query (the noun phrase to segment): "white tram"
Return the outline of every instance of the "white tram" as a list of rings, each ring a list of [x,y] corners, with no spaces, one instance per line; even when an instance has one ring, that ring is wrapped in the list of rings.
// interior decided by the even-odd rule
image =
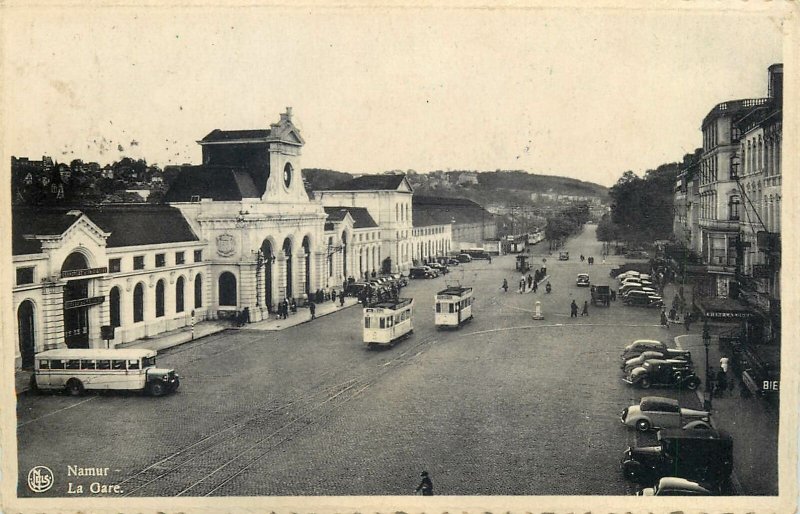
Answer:
[[[390,346],[396,341],[413,333],[413,324],[412,320],[413,308],[413,298],[400,298],[399,299],[386,301],[366,306],[363,310],[364,321],[363,325],[364,329],[363,335],[364,343],[369,347],[380,345]]]
[[[470,287],[450,286],[435,295],[435,309],[434,320],[436,328],[453,327],[458,328],[463,324],[472,319],[473,289]]]

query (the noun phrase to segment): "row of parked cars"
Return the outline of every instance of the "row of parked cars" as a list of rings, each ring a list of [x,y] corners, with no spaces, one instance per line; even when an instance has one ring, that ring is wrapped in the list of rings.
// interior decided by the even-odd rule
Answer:
[[[645,496],[702,496],[720,494],[727,490],[733,467],[732,439],[726,433],[713,429],[710,411],[683,408],[676,399],[657,396],[645,396],[636,404],[625,408],[619,417],[622,424],[642,432],[657,430],[657,445],[629,447],[624,451],[620,464],[625,477],[643,487],[637,494]],[[637,340],[624,348],[621,357],[621,368],[625,374],[624,382],[643,388],[655,386],[696,389],[701,381],[694,372],[690,352],[668,348],[663,342],[652,340]]]
[[[626,305],[653,308],[660,308],[664,306],[663,298],[658,293],[654,284],[651,280],[650,275],[641,273],[633,270],[630,270],[617,276],[619,282],[618,287],[618,294],[621,299]]]
[[[449,273],[449,266],[455,266],[472,261],[472,257],[465,253],[449,257],[441,257],[424,265],[411,267],[409,271],[409,278],[416,279],[429,279],[434,278]]]
[[[368,288],[376,293],[381,292],[385,294],[390,294],[393,285],[398,290],[408,284],[408,279],[400,273],[382,275],[365,280],[355,281],[348,284],[345,289],[345,296],[360,297],[364,291]]]

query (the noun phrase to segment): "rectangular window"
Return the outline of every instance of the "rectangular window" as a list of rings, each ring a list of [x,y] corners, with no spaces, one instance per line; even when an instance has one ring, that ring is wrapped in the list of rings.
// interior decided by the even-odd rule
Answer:
[[[121,270],[121,259],[119,258],[115,258],[113,259],[109,259],[109,263],[108,265],[110,274],[111,273],[119,273]]]
[[[441,313],[441,303],[437,302],[435,305],[435,312],[440,313]]]
[[[364,321],[365,323],[365,328],[370,328],[370,318],[368,317],[366,317]]]
[[[184,252],[180,251],[182,252],[176,252],[175,255],[175,263],[176,265],[180,265],[185,263],[185,256]]]
[[[16,285],[30,284],[34,282],[34,267],[22,267],[16,269]]]
[[[386,318],[382,317],[380,319],[379,327],[382,329],[386,328]]]
[[[112,369],[117,370],[125,370],[126,364],[125,360],[113,360],[112,363]]]
[[[106,370],[111,369],[111,361],[109,360],[101,360],[97,361],[97,369],[99,369]]]
[[[72,360],[68,360],[66,363],[66,369],[72,369],[70,370],[80,369],[80,360],[74,359]]]
[[[96,362],[93,360],[82,360],[81,363],[81,369],[86,370],[92,370],[96,369]]]
[[[128,360],[128,366],[127,366],[129,370],[136,370],[140,369],[140,364],[138,359],[136,360]]]
[[[45,359],[40,361],[39,362],[39,369],[49,369],[49,361]]]
[[[202,250],[194,250],[194,262],[202,262]]]
[[[158,267],[164,267],[166,262],[165,255],[166,254],[161,253],[155,255],[155,266]]]
[[[65,364],[63,360],[55,360],[51,361],[51,369],[65,369]]]
[[[139,270],[144,269],[144,257],[143,255],[141,256],[134,256],[133,259],[133,269],[135,270]]]

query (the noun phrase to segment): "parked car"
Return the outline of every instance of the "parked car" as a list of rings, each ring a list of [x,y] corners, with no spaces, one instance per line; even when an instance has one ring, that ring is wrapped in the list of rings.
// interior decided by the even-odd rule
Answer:
[[[457,258],[453,257],[449,257],[451,258],[447,258],[445,264],[449,265],[450,266],[456,266],[460,264],[460,262]]]
[[[715,494],[710,488],[707,488],[697,482],[677,477],[663,477],[652,487],[643,489],[636,494],[640,496],[711,496]]]
[[[636,357],[647,351],[657,351],[669,356],[669,358],[682,358],[679,356],[687,351],[668,348],[666,344],[657,340],[641,339],[634,341],[625,347],[621,355],[621,359],[623,363],[629,359]]]
[[[363,291],[367,286],[367,282],[354,282],[346,284],[348,285],[345,288],[345,295],[352,297],[359,297]]]
[[[472,257],[470,255],[463,253],[457,255],[457,260],[462,263],[468,263],[472,261]]]
[[[672,476],[698,481],[719,487],[725,484],[730,477],[733,467],[733,441],[727,434],[714,430],[698,430],[664,429],[657,433],[658,446],[630,447],[625,450],[621,462],[622,471],[627,479],[643,484],[653,484],[665,476]]]
[[[659,296],[657,291],[651,288],[642,286],[633,286],[624,289],[620,294],[624,299],[632,292],[641,292],[645,293],[649,296]]]
[[[691,359],[691,353],[687,350],[674,350],[667,352],[649,350],[644,352],[638,356],[627,360],[622,363],[621,367],[624,373],[627,374],[635,368],[640,366],[648,360],[653,359],[662,359],[660,360],[671,359],[684,360],[690,363]]]
[[[588,274],[582,273],[577,275],[576,284],[579,287],[589,287],[590,285],[590,278]]]
[[[399,273],[395,273],[388,276],[399,286],[397,287],[404,287],[408,285],[408,281],[407,277]]]
[[[610,287],[607,285],[592,285],[591,288],[591,301],[592,305],[610,306]]]
[[[559,253],[559,258],[557,259],[561,261],[565,261],[569,260],[569,252],[565,251],[563,251]]]
[[[699,387],[701,380],[694,372],[691,363],[683,360],[673,359],[662,360],[652,359],[645,362],[642,366],[635,368],[622,380],[627,383],[643,389],[647,389],[654,386],[659,387],[672,387],[685,388],[692,391]]]
[[[659,308],[664,306],[663,298],[657,295],[644,291],[631,291],[623,297],[623,304],[630,306],[637,306],[651,308]]]
[[[426,279],[435,278],[439,274],[434,270],[427,266],[411,267],[409,273],[409,277],[413,279]]]
[[[621,416],[621,422],[627,426],[634,427],[640,431],[645,432],[652,429],[672,428],[693,429],[712,429],[710,422],[710,413],[705,411],[681,408],[677,400],[655,396],[646,396],[641,399],[639,404],[628,407],[623,410]]]
[[[436,270],[441,274],[447,274],[449,271],[446,265],[441,264],[437,262],[433,262],[428,265],[428,266]]]
[[[638,277],[640,276],[640,272],[633,270],[627,270],[629,271],[622,272],[616,275],[616,277],[620,280],[624,280],[625,278],[634,277]]]

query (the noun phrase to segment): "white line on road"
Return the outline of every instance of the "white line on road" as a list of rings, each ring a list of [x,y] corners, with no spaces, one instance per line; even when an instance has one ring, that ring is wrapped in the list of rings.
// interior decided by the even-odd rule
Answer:
[[[58,413],[72,408],[97,398],[97,396],[93,396],[64,408],[54,411],[34,419],[21,423],[16,426],[20,427],[53,415]]]
[[[479,335],[490,333],[513,330],[523,329],[547,328],[568,326],[573,327],[638,327],[642,328],[651,327],[658,327],[658,324],[628,324],[606,323],[598,323],[594,324],[590,323],[577,323],[571,324],[557,323],[555,324],[544,324],[497,328],[488,330],[465,333],[464,336]]]

